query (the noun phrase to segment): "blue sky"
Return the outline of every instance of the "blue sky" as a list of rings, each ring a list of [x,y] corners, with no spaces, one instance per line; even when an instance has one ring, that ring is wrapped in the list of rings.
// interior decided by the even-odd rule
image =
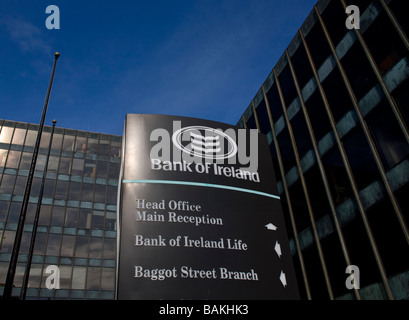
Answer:
[[[54,52],[59,51],[61,56],[58,62],[46,123],[51,125],[51,120],[56,118],[60,127],[121,135],[125,113],[148,113],[177,115],[195,117],[235,124],[263,83],[315,4],[317,0],[175,0],[171,1],[105,0],[98,1],[0,0],[0,118],[39,124],[54,57]],[[47,30],[45,23],[49,15],[44,12],[48,5],[57,5],[60,10],[60,30]]]

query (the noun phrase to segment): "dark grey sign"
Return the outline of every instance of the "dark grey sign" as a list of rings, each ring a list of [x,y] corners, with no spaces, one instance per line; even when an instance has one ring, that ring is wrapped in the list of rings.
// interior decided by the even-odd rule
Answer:
[[[299,295],[280,203],[266,137],[257,133],[216,122],[174,116],[129,114],[126,118],[124,133],[124,150],[122,165],[119,216],[117,299],[299,299]]]

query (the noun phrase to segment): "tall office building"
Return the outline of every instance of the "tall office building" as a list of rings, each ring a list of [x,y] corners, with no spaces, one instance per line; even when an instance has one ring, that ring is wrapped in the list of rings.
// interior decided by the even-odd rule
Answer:
[[[255,128],[268,136],[283,205],[302,297],[316,299],[409,299],[409,260],[404,258],[408,255],[409,234],[407,222],[409,218],[409,136],[408,127],[409,113],[408,6],[407,1],[395,0],[320,0],[316,5],[238,122],[240,127]],[[360,19],[353,21],[358,28],[348,29],[346,8],[354,4],[359,10]],[[352,277],[359,286],[359,290],[352,287]],[[349,265],[357,266],[346,270]]]
[[[121,137],[66,129],[56,128],[53,138],[39,220],[26,299],[114,299],[115,286],[116,246],[117,227],[116,210],[118,181],[120,165]],[[38,128],[38,125],[0,120],[0,295],[2,294],[14,242],[15,235]],[[20,293],[39,194],[52,127],[45,127],[40,148],[20,251],[12,295],[18,297]],[[60,290],[50,290],[46,288],[47,268],[51,265],[59,266]]]

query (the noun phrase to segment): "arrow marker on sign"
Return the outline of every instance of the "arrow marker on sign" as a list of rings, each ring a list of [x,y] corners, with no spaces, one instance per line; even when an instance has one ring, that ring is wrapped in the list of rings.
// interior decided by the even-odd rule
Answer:
[[[273,231],[277,230],[277,228],[274,224],[270,223],[264,226],[269,230],[273,230]]]
[[[284,287],[286,287],[287,283],[285,274],[282,270],[280,276],[280,281],[281,281]]]
[[[274,248],[280,259],[282,254],[281,250],[281,247],[279,243],[278,242],[277,240]]]

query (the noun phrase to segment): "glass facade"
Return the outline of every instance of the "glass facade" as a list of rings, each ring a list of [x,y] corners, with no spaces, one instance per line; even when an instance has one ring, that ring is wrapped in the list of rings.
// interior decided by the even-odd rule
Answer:
[[[113,299],[115,288],[116,246],[116,208],[118,181],[120,166],[121,137],[59,128],[54,133],[45,184],[26,299]],[[15,234],[39,125],[0,120],[0,295],[3,290],[14,242]],[[41,143],[22,240],[12,295],[18,297],[20,293],[39,194],[51,133],[51,127],[45,127]],[[50,290],[46,288],[46,268],[50,265],[58,265],[60,272],[60,290]]]
[[[256,129],[268,136],[286,218],[294,262],[296,266],[301,294],[303,299],[409,299],[409,260],[402,258],[408,255],[409,236],[407,222],[409,218],[409,202],[407,196],[409,189],[409,135],[408,128],[409,76],[408,1],[394,0],[323,0],[318,2],[238,122],[238,126]],[[360,29],[346,29],[346,7],[354,4],[360,9]],[[348,275],[345,268],[350,265],[357,265],[360,271],[360,289],[348,290],[345,284]]]

